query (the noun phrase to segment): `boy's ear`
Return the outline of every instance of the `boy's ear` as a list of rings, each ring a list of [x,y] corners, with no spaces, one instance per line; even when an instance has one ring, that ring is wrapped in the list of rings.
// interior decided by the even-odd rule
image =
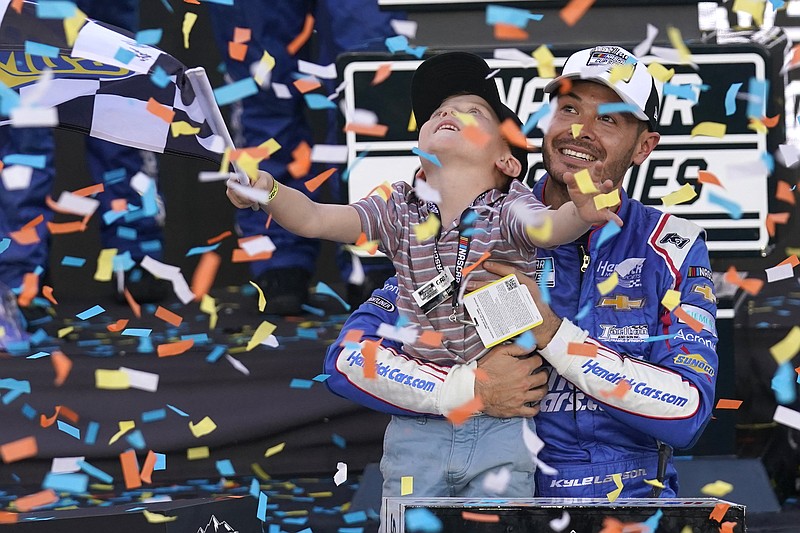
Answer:
[[[502,174],[516,178],[518,177],[522,169],[521,163],[512,155],[510,153],[505,155],[501,159],[496,160],[495,165],[496,167]]]

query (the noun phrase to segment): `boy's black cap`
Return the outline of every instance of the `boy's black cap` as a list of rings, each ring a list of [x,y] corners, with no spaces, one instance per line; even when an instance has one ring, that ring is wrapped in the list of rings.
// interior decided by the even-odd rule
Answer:
[[[484,59],[474,54],[466,52],[447,52],[430,57],[419,66],[413,75],[411,91],[412,99],[412,106],[418,127],[425,123],[446,98],[459,94],[472,94],[483,98],[495,112],[501,123],[508,117],[521,127],[522,123],[517,115],[501,101],[495,80],[491,78],[487,78],[492,71]],[[528,152],[524,149],[509,143],[512,155],[520,162],[522,169],[517,178],[524,179],[528,170]]]

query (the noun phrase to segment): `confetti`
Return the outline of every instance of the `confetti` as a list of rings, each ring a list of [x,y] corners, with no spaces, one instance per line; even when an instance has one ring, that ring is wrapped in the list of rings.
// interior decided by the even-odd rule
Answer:
[[[211,418],[206,415],[201,421],[196,424],[190,421],[189,423],[189,427],[193,435],[197,438],[207,435],[214,431],[217,427]]]
[[[160,319],[176,327],[180,326],[183,320],[183,318],[175,313],[159,305],[156,310],[155,317]]]
[[[276,329],[275,325],[264,320],[258,327],[251,338],[247,345],[247,351],[250,351],[268,339]]]
[[[735,410],[739,408],[743,402],[741,400],[725,399],[719,399],[716,405],[715,409],[726,409]]]
[[[413,476],[401,476],[401,496],[407,496],[413,494]]]
[[[794,326],[784,338],[770,348],[770,353],[779,366],[780,365],[789,361],[800,351],[800,327]]]
[[[574,26],[585,14],[594,3],[595,0],[570,0],[566,6],[560,10],[559,15],[563,22],[568,26]]]
[[[593,344],[586,343],[582,343],[570,342],[568,345],[567,353],[571,355],[591,357],[597,357],[598,346]]]
[[[618,285],[619,281],[619,276],[616,271],[614,273],[603,281],[597,284],[597,287],[601,295],[607,295]]]
[[[457,426],[462,424],[471,416],[475,413],[480,411],[483,407],[483,402],[479,397],[475,397],[462,405],[455,408],[446,414],[446,417],[452,424]]]
[[[726,132],[726,126],[724,123],[710,122],[701,122],[693,127],[691,131],[691,137],[698,136],[707,136],[721,138],[725,136]]]
[[[278,444],[267,449],[264,455],[264,457],[270,457],[274,455],[283,451],[285,447],[285,442]]]
[[[165,523],[170,522],[177,520],[178,516],[167,516],[162,514],[156,513],[151,512],[144,509],[142,512],[148,523],[155,524]]]
[[[623,487],[622,479],[621,478],[621,474],[617,473],[612,474],[612,478],[617,488],[608,493],[607,494],[607,498],[609,502],[613,503],[618,498],[622,491]]]
[[[183,354],[194,346],[194,339],[189,339],[187,340],[183,340],[170,343],[160,344],[157,349],[158,357],[168,357]]]
[[[620,198],[619,189],[615,189],[608,193],[603,194],[599,194],[594,197],[594,201],[596,209],[610,208],[620,204],[621,200]]]
[[[6,464],[34,457],[38,454],[38,446],[35,436],[30,436],[0,445],[0,458]]]
[[[665,294],[661,301],[662,305],[666,308],[671,311],[677,307],[680,303],[680,299],[681,293],[679,291],[668,289]]]
[[[500,523],[500,516],[496,514],[486,514],[466,511],[462,511],[461,515],[463,520],[486,523]]]
[[[688,202],[694,199],[698,195],[692,185],[687,183],[677,190],[672,192],[661,198],[662,204],[665,206],[669,206],[676,205]]]

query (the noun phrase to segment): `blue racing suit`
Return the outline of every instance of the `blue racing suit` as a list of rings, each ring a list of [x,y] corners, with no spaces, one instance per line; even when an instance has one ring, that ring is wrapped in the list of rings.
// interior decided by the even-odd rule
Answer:
[[[19,190],[6,190],[4,184],[0,181],[0,238],[6,237],[40,215],[44,216],[44,222],[35,226],[40,239],[37,243],[22,245],[12,240],[8,248],[0,256],[0,281],[13,288],[19,286],[25,273],[48,268],[49,236],[46,222],[53,220],[53,214],[46,204],[46,198],[51,192],[55,175],[54,158],[55,146],[53,132],[50,128],[16,128],[5,126],[0,128],[0,158],[13,154],[23,154],[44,157],[43,168],[34,168],[29,187]],[[142,206],[142,198],[130,185],[131,178],[140,171],[154,177],[157,171],[155,156],[130,147],[123,146],[87,136],[86,141],[88,165],[93,183],[104,184],[104,191],[95,197],[101,202],[95,216],[100,216],[101,241],[104,248],[117,248],[119,255],[129,251],[132,258],[137,261],[148,255],[156,259],[162,259],[163,230],[161,222],[154,216],[143,216],[143,210],[132,209],[123,217],[104,219],[101,215],[112,210],[111,202],[115,199],[125,199],[130,206]],[[139,0],[116,0],[112,2],[96,0],[77,0],[78,7],[93,18],[134,32],[138,26]]]
[[[650,497],[653,488],[643,481],[656,479],[660,443],[680,448],[693,446],[712,414],[717,367],[716,302],[703,230],[692,223],[633,201],[621,190],[622,202],[618,212],[624,223],[618,234],[598,245],[599,229],[591,230],[584,239],[549,250],[540,250],[536,260],[540,286],[548,289],[552,310],[564,319],[552,341],[540,353],[551,367],[547,392],[536,418],[536,433],[546,444],[537,457],[559,472],[550,476],[540,467],[536,473],[537,497],[603,497],[616,488],[614,473],[622,483],[621,497]],[[391,279],[352,315],[341,331],[340,341],[332,344],[325,358],[326,385],[335,393],[366,406],[395,415],[442,415],[474,396],[474,365],[439,366],[405,357],[399,344],[384,340],[377,354],[377,378],[364,379],[360,347],[340,342],[350,330],[364,331],[363,339],[376,339],[380,323],[396,324],[396,284]],[[665,466],[663,498],[677,495],[677,474],[670,459]],[[570,341],[597,346],[596,357],[568,354]],[[671,312],[660,302],[669,289],[680,292],[680,306]],[[617,279],[616,287],[602,295],[597,285],[613,276]],[[547,205],[543,194],[546,176],[534,186],[534,193]]]
[[[236,147],[254,147],[274,137],[281,148],[258,166],[273,175],[280,183],[300,190],[316,201],[319,196],[318,191],[311,193],[304,186],[306,181],[329,166],[312,170],[294,180],[287,168],[293,160],[293,151],[304,142],[309,146],[314,146],[314,138],[306,116],[306,106],[303,97],[292,84],[298,77],[297,58],[287,51],[287,47],[302,31],[307,14],[314,15],[317,53],[313,62],[324,65],[332,64],[342,52],[382,49],[385,38],[395,35],[389,21],[398,14],[379,10],[377,0],[236,0],[232,6],[210,3],[215,41],[224,58],[228,75],[234,82],[251,76],[251,64],[259,62],[266,50],[275,60],[270,82],[284,84],[290,90],[291,98],[279,98],[271,87],[265,85],[259,92],[242,100],[240,108],[235,106],[231,117]],[[237,226],[243,236],[268,235],[277,248],[269,260],[252,262],[250,267],[255,278],[267,271],[282,268],[301,268],[313,274],[319,249],[319,241],[293,235],[271,220],[269,228],[265,229],[268,216],[261,210],[242,209],[237,211]],[[235,27],[250,28],[251,36],[244,61],[233,60],[227,52]],[[331,118],[326,143],[336,143],[336,110]],[[335,88],[329,80],[322,80],[325,84],[325,92],[330,95]],[[338,187],[338,174],[327,180],[333,187]],[[333,198],[339,198],[337,189]]]

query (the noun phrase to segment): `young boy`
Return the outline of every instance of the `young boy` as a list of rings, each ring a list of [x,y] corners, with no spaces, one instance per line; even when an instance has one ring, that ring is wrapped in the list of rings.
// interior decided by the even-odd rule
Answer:
[[[519,180],[527,171],[527,151],[507,143],[500,133],[499,124],[508,118],[521,125],[517,115],[500,101],[498,90],[485,61],[476,55],[453,51],[429,58],[416,70],[412,83],[412,107],[420,127],[419,148],[433,157],[420,157],[421,169],[417,176],[442,196],[438,203],[421,200],[411,186],[404,182],[395,183],[388,202],[374,195],[350,205],[317,204],[295,190],[280,186],[267,172],[261,172],[253,187],[269,192],[267,202],[260,205],[280,224],[297,235],[354,243],[364,231],[368,240],[379,240],[379,249],[393,261],[397,274],[399,291],[397,302],[401,316],[422,329],[441,332],[444,349],[417,343],[403,347],[412,356],[435,362],[469,362],[485,352],[475,327],[471,326],[458,299],[463,267],[476,261],[487,251],[497,260],[511,263],[532,276],[537,246],[550,248],[574,240],[587,231],[591,224],[617,218],[608,209],[596,210],[591,195],[581,193],[573,180],[569,190],[573,200],[555,211],[548,211]],[[419,305],[412,294],[438,275],[447,276],[453,273],[449,289],[433,301]],[[414,227],[435,215],[442,224],[437,236],[418,240]],[[226,191],[233,204],[242,209],[254,205],[254,201],[233,184]],[[543,225],[547,216],[553,221],[550,236],[534,238],[525,228]],[[463,135],[468,127],[486,142],[480,146]]]

